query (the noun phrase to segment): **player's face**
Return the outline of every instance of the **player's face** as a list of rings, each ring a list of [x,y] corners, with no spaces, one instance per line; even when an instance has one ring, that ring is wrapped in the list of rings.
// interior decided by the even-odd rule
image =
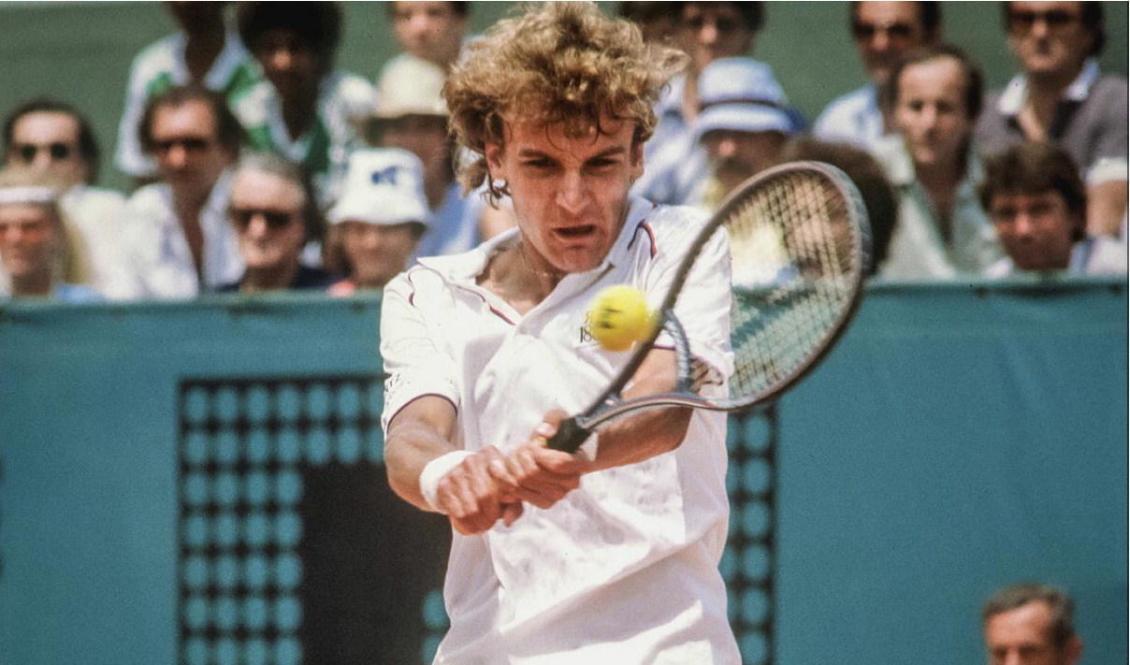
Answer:
[[[233,157],[220,142],[215,118],[209,106],[203,101],[191,100],[179,106],[163,106],[158,108],[152,117],[150,133],[154,154],[162,177],[178,196],[197,199],[206,197],[224,169],[229,165]]]
[[[852,33],[858,51],[872,81],[878,84],[885,82],[895,61],[904,53],[925,43],[927,36],[921,22],[918,3],[912,2],[861,2],[857,5],[853,18]]]
[[[739,10],[733,2],[699,2],[685,4],[680,21],[680,35],[684,50],[691,56],[693,69],[699,72],[716,59],[746,55],[752,45],[754,34],[746,25]]]
[[[1094,37],[1081,21],[1082,8],[1079,2],[1012,2],[1009,6],[1009,46],[1028,74],[1060,76],[1075,75],[1090,51]]]
[[[248,270],[278,270],[296,264],[305,239],[305,232],[302,215],[305,202],[304,194],[299,186],[274,174],[251,170],[245,170],[238,173],[232,184],[230,218],[239,233],[240,250]]]
[[[415,56],[445,67],[455,60],[460,50],[465,28],[465,17],[457,13],[449,2],[415,1],[394,2],[393,11],[393,19],[394,29],[397,40],[405,51]]]
[[[51,174],[69,185],[79,184],[89,178],[89,167],[80,153],[79,142],[80,129],[78,121],[72,116],[64,112],[30,112],[20,117],[14,125],[11,145],[7,157],[8,164],[27,166],[37,171]]]
[[[894,114],[894,124],[904,138],[906,146],[916,166],[930,166],[960,163],[972,129],[972,122],[966,110],[965,97],[965,77],[961,65],[953,58],[941,57],[904,67],[899,75],[898,92]]]
[[[1073,231],[1084,226],[1084,221],[1070,211],[1062,195],[1052,189],[1038,194],[1006,193],[994,195],[988,211],[1003,246],[1016,265],[1023,270],[1043,271],[1067,268],[1073,243]]]
[[[995,615],[988,620],[983,628],[989,665],[1071,665],[1077,660],[1078,654],[1075,648],[1075,643],[1071,642],[1063,648],[1057,648],[1052,638],[1052,615],[1050,607],[1043,601],[1034,601],[1015,609]]]
[[[633,138],[635,124],[606,116],[601,120],[602,134],[594,127],[581,136],[567,136],[562,125],[524,122],[506,123],[506,145],[487,144],[486,154],[491,176],[507,181],[513,201],[513,207],[523,239],[534,251],[543,268],[566,272],[580,272],[595,268],[606,256],[624,223],[629,187],[643,170],[642,148]]]
[[[345,221],[340,228],[342,248],[352,270],[351,276],[360,288],[381,288],[393,277],[405,269],[409,259],[417,244],[418,236],[411,224],[382,226],[359,222]]]
[[[732,176],[736,178],[747,178],[777,163],[778,159],[786,141],[784,134],[777,132],[745,132],[720,130],[709,132],[703,136],[702,142],[710,157],[711,165],[716,174]]]
[[[50,259],[56,243],[56,224],[50,211],[41,206],[25,204],[0,205],[0,259],[10,276],[17,279],[42,273],[50,270]]]
[[[259,39],[254,52],[256,58],[262,67],[266,77],[284,100],[295,100],[309,98],[316,95],[320,72],[318,57],[313,50],[293,30],[279,29],[265,31]]]

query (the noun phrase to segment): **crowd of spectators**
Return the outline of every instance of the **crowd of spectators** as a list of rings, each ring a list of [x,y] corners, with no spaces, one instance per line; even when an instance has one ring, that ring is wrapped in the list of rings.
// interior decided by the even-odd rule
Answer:
[[[95,186],[101,154],[83,110],[47,97],[22,101],[4,119],[0,207],[0,297],[48,297],[71,302],[189,298],[209,292],[316,289],[339,295],[379,288],[417,256],[460,253],[515,223],[505,198],[492,206],[480,190],[466,193],[455,178],[456,162],[442,90],[447,74],[476,39],[467,33],[469,4],[456,2],[389,2],[386,15],[401,52],[384,64],[374,82],[334,67],[342,32],[342,10],[334,3],[168,3],[166,8],[179,30],[138,52],[131,68],[112,162],[136,187],[129,195]],[[1101,2],[1000,2],[1002,32],[1019,68],[1003,91],[986,91],[979,64],[947,39],[941,5],[930,2],[853,2],[845,5],[846,26],[870,80],[864,86],[831,101],[811,125],[788,100],[789,83],[755,57],[757,34],[770,28],[760,2],[624,2],[618,12],[638,25],[648,40],[680,47],[687,55],[687,65],[656,102],[657,127],[645,150],[645,170],[632,192],[657,202],[715,209],[734,186],[784,160],[815,159],[838,165],[857,182],[870,213],[875,239],[875,278],[917,280],[1126,273],[1127,81],[1099,70],[1098,58],[1106,38]]]

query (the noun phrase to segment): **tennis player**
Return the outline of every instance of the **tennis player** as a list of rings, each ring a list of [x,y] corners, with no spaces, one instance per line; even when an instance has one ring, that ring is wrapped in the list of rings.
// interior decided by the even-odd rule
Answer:
[[[392,488],[420,509],[447,514],[455,531],[445,585],[445,604],[452,626],[438,649],[435,663],[548,665],[560,663],[740,663],[726,614],[726,590],[717,568],[727,532],[725,415],[676,408],[647,411],[604,425],[574,456],[544,447],[564,414],[582,411],[614,378],[629,354],[602,350],[590,336],[585,313],[595,293],[612,284],[629,284],[645,292],[653,307],[661,300],[690,241],[706,221],[698,212],[629,199],[627,190],[643,170],[642,149],[656,122],[651,108],[665,80],[684,64],[679,53],[645,46],[636,28],[605,16],[591,3],[540,4],[497,24],[454,69],[444,91],[458,141],[475,154],[460,173],[469,188],[486,182],[492,197],[510,196],[519,225],[466,254],[426,259],[388,284],[382,302],[381,351],[388,377],[385,396],[386,464]],[[729,347],[730,275],[728,247],[719,233],[685,284],[676,314],[687,328],[692,353],[718,380],[702,389],[723,392],[733,365]],[[673,389],[677,368],[663,335],[624,394],[632,396]]]

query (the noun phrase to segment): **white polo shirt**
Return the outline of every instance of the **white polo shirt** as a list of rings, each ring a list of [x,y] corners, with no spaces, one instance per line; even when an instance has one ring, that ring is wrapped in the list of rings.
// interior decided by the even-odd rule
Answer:
[[[696,411],[681,447],[645,461],[583,476],[580,488],[547,511],[526,504],[523,516],[511,528],[498,524],[485,534],[468,537],[455,532],[445,585],[445,602],[452,626],[439,649],[435,663],[549,665],[559,663],[737,663],[741,661],[726,615],[726,590],[717,568],[727,532],[725,414]],[[522,316],[500,297],[474,283],[496,247],[513,239],[516,229],[462,255],[425,259],[386,286],[382,302],[381,351],[387,373],[384,425],[411,400],[430,393],[447,399],[457,408],[457,445],[472,451],[492,444],[505,451],[525,441],[551,408],[580,412],[607,386],[629,354],[603,351],[588,334],[585,313],[595,293],[607,286],[627,283],[643,290],[654,307],[661,301],[685,248],[705,220],[693,209],[659,207],[638,198],[632,202],[622,232],[603,263],[592,271],[567,275],[544,301]],[[730,277],[728,245],[719,237],[696,264],[676,311],[690,338],[692,352],[728,377],[733,370],[729,345]]]

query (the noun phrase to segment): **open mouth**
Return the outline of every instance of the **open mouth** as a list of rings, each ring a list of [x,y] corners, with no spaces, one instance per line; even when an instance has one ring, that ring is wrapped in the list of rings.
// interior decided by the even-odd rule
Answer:
[[[577,225],[579,226],[562,227],[554,229],[554,233],[561,238],[573,240],[586,238],[594,234],[596,230],[595,225]]]

